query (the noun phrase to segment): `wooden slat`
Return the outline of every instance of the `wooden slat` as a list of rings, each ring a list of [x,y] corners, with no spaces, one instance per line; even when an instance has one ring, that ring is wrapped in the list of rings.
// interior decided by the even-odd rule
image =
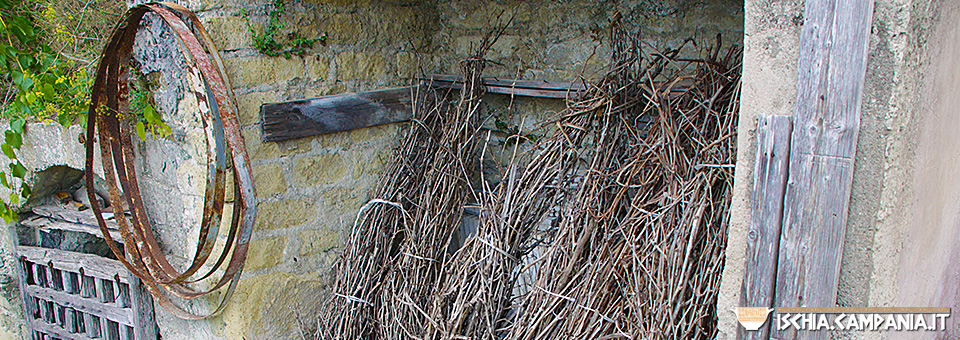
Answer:
[[[857,138],[859,130],[861,98],[873,10],[873,0],[810,0],[805,3],[805,23],[801,31],[798,87],[790,154],[789,178],[784,201],[784,214],[780,240],[775,305],[785,307],[827,307],[836,305],[839,270],[850,196]],[[828,339],[831,332],[799,332],[789,329],[784,331],[772,331],[771,337],[782,339]]]
[[[577,97],[578,93],[585,89],[586,85],[581,82],[561,82],[529,81],[506,79],[502,80],[494,78],[482,78],[484,88],[487,93],[493,93],[522,96],[560,99]],[[440,88],[458,89],[462,89],[463,85],[463,80],[460,76],[444,75],[429,75],[421,79],[423,85]]]
[[[87,254],[64,251],[53,249],[27,246],[17,246],[17,251],[18,255],[34,263],[44,264],[53,263],[55,268],[72,272],[81,272],[81,267],[83,270],[83,274],[103,279],[114,279],[119,275],[122,281],[126,281],[127,271],[125,267],[118,261],[91,254]]]
[[[154,314],[153,303],[151,296],[141,282],[136,276],[130,274],[128,278],[131,303],[131,309],[136,320],[133,331],[135,339],[144,340],[156,340],[158,332]]]
[[[28,319],[27,322],[30,328],[62,339],[81,340],[87,340],[92,339],[82,334],[71,333],[57,325],[46,323],[40,320],[32,319],[34,320]]]
[[[99,318],[87,313],[83,313],[83,317],[85,326],[85,334],[90,338],[96,338],[100,336],[100,330]]]
[[[482,80],[484,86],[493,87],[518,88],[531,89],[561,91],[568,91],[575,92],[584,90],[588,87],[582,82],[555,82],[507,79],[503,79],[492,77],[484,77]],[[462,77],[454,75],[430,74],[419,79],[436,83],[456,83],[462,85],[463,81]]]
[[[33,286],[27,286],[25,289],[28,295],[37,297],[47,301],[55,301],[62,306],[69,307],[84,313],[102,317],[128,324],[132,324],[133,320],[132,310],[119,308],[83,298],[77,295],[68,294],[48,288]]]
[[[43,205],[32,208],[31,211],[38,215],[50,218],[58,219],[63,221],[91,226],[99,228],[96,218],[90,210],[78,211],[54,205]],[[104,222],[110,230],[118,230],[116,221],[112,219],[113,215],[112,213],[104,213],[104,218],[110,218]],[[32,222],[28,220],[26,222],[28,226]]]
[[[56,219],[43,216],[36,216],[27,220],[21,221],[21,225],[37,228],[42,231],[53,230],[62,230],[74,232],[79,232],[93,235],[102,238],[102,235],[99,227],[85,224],[67,222]],[[115,222],[112,220],[107,221],[108,226],[108,230],[112,238],[117,242],[122,244],[123,241],[119,232],[115,227]]]
[[[411,99],[415,86],[393,89],[345,94],[272,104],[261,105],[262,133],[263,141],[276,141],[347,130],[409,120],[412,114]]]
[[[756,161],[753,175],[754,181],[750,204],[751,218],[748,233],[740,306],[747,307],[774,307],[773,298],[776,282],[777,260],[777,251],[779,246],[784,196],[787,180],[792,120],[790,116],[762,115],[758,118]],[[738,327],[738,339],[768,339],[770,321],[761,330],[748,332]]]

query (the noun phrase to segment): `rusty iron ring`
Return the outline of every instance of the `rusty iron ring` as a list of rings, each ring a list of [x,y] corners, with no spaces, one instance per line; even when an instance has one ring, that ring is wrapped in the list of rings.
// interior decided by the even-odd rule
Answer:
[[[167,2],[155,2],[131,8],[117,26],[102,55],[97,71],[88,112],[87,137],[85,141],[87,163],[85,169],[88,197],[95,198],[93,178],[94,140],[99,139],[102,164],[109,188],[110,198],[127,253],[123,253],[109,234],[99,204],[92,198],[91,206],[105,240],[118,259],[135,275],[140,278],[159,304],[176,316],[185,319],[201,319],[221,312],[234,291],[243,268],[256,214],[256,199],[249,163],[240,129],[235,100],[219,52],[195,15],[180,5]],[[121,117],[129,108],[127,100],[127,69],[122,67],[130,63],[133,43],[140,21],[147,12],[157,13],[174,31],[189,70],[199,70],[206,92],[194,92],[197,98],[210,104],[210,110],[201,110],[207,142],[208,176],[197,251],[189,268],[182,272],[176,271],[162,253],[150,226],[139,190],[133,160],[134,154],[129,121]],[[216,262],[207,273],[198,278],[189,280],[207,261],[216,242],[224,203],[224,175],[227,169],[226,152],[230,153],[237,199],[234,208],[226,243]],[[176,306],[166,298],[160,288],[182,298],[191,299],[213,292],[228,284],[227,291],[214,311],[204,315],[190,313]],[[208,278],[222,266],[232,247],[231,259],[218,282],[210,290],[198,291],[183,284]],[[126,202],[131,214],[129,225],[123,207]],[[203,41],[203,45],[197,39],[197,34]]]

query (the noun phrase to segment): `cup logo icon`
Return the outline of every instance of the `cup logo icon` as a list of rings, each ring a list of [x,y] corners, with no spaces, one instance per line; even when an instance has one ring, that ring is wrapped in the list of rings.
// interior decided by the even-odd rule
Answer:
[[[755,331],[760,329],[760,328],[766,321],[770,312],[774,311],[774,309],[763,307],[737,307],[735,311],[739,322],[746,330]]]

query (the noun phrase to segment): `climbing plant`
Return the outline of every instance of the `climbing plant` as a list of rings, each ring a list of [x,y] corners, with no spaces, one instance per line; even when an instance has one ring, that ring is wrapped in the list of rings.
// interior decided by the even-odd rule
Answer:
[[[90,104],[90,88],[93,83],[86,70],[95,63],[88,61],[84,64],[80,58],[66,56],[62,48],[56,50],[51,47],[51,43],[60,46],[77,43],[64,24],[55,18],[59,15],[51,6],[29,1],[0,0],[0,63],[8,73],[0,81],[5,90],[0,117],[9,120],[9,127],[4,133],[0,149],[10,162],[0,173],[0,184],[13,192],[0,200],[0,217],[9,222],[18,218],[15,207],[21,202],[30,198],[31,190],[24,180],[28,170],[17,157],[23,142],[24,129],[28,120],[55,123],[66,126],[78,123],[86,126],[86,112]],[[130,118],[136,121],[138,135],[144,140],[148,131],[157,136],[169,135],[169,127],[161,121],[159,114],[148,99],[149,95],[135,89],[131,94],[131,107]],[[54,27],[47,28],[46,36],[34,19],[41,19]]]
[[[280,38],[282,30],[284,26],[281,17],[285,10],[285,5],[284,0],[275,0],[273,3],[273,9],[268,12],[268,21],[262,32],[255,29],[250,20],[249,14],[246,8],[241,8],[241,15],[245,20],[255,47],[262,53],[271,56],[283,56],[288,59],[293,55],[301,56],[305,53],[307,49],[312,48],[314,44],[318,42],[322,45],[326,45],[327,35],[325,32],[316,38],[307,38],[303,36],[297,31],[288,33],[286,40]]]

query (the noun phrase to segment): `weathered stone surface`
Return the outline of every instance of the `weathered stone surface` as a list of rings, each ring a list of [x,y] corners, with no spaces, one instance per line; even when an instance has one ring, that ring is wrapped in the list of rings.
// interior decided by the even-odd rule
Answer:
[[[344,216],[348,218],[343,221],[351,226],[356,212],[369,197],[369,192],[355,187],[335,187],[333,188],[328,188],[321,193],[321,200],[325,213],[330,213],[330,217],[337,216],[337,217]],[[371,178],[364,183],[366,188],[376,181],[375,178]]]
[[[324,227],[320,229],[314,229],[302,231],[298,235],[300,245],[299,256],[306,256],[329,251],[337,247],[340,242],[340,235],[331,228],[329,227]]]
[[[295,226],[305,223],[315,217],[315,207],[313,199],[280,199],[282,200],[264,202],[258,203],[258,212],[255,229],[260,230],[277,229]]]
[[[363,51],[346,51],[337,55],[335,61],[337,65],[337,79],[344,80],[374,79],[383,77],[388,75],[386,69],[387,63],[383,56],[375,53]]]
[[[224,59],[225,67],[234,87],[247,87],[265,84],[283,83],[293,78],[305,76],[304,63],[300,57],[291,57],[289,60],[281,57],[253,57],[231,58]]]
[[[254,181],[256,188],[257,195],[260,197],[267,197],[282,193],[286,191],[287,185],[282,167],[276,163],[270,163],[253,166],[253,171]]]
[[[252,271],[260,269],[273,267],[283,262],[283,257],[287,242],[287,238],[282,236],[277,236],[251,241],[247,256],[246,263],[244,267],[244,271]]]
[[[230,303],[221,315],[211,320],[211,322],[223,325],[221,337],[227,339],[300,339],[300,335],[311,339],[310,329],[315,327],[315,321],[326,289],[325,278],[319,273],[314,272],[297,275],[289,273],[278,272],[242,279]],[[301,321],[306,329],[300,329]]]
[[[246,150],[252,161],[275,158],[280,152],[279,148],[276,143],[269,142],[263,143],[259,127],[252,127],[243,130],[242,133]]]
[[[308,187],[320,184],[329,184],[337,182],[344,178],[348,172],[348,161],[341,155],[333,153],[314,156],[306,156],[295,160],[292,175],[295,184],[300,187]]]
[[[310,56],[305,59],[307,71],[307,74],[311,80],[318,81],[322,81],[328,79],[328,74],[330,62],[327,56],[317,54],[319,55]]]
[[[245,20],[237,16],[220,16],[218,17],[211,17],[201,20],[211,37],[214,43],[219,50],[226,51],[235,50],[252,45],[252,40],[249,31],[245,29],[247,24]]]
[[[260,108],[261,104],[278,102],[282,101],[277,93],[273,92],[253,92],[237,96],[236,98],[239,110],[239,117],[241,125],[245,126],[256,125],[259,127],[260,121]]]

